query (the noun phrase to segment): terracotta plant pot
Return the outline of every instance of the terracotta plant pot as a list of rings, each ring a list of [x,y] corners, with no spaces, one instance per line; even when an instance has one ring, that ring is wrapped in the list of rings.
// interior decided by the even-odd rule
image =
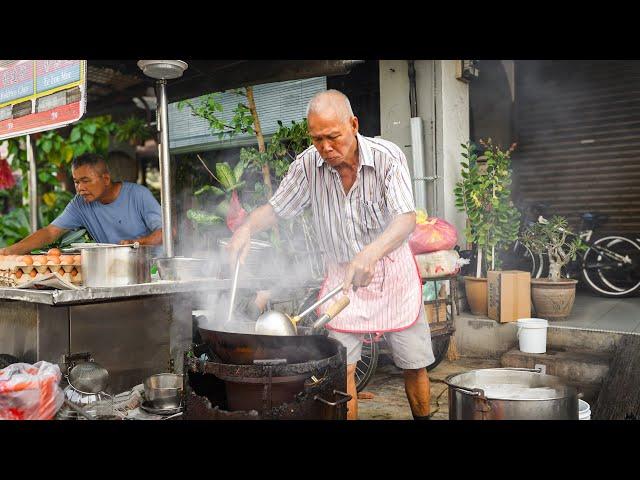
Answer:
[[[488,291],[487,278],[479,278],[468,276],[464,276],[467,301],[471,310],[472,314],[482,316],[487,316],[488,312]]]
[[[559,281],[553,281],[547,278],[545,279],[531,279],[531,288],[532,300],[536,313],[537,317],[550,320],[561,320],[565,319],[570,315],[575,299],[577,279],[562,279]]]

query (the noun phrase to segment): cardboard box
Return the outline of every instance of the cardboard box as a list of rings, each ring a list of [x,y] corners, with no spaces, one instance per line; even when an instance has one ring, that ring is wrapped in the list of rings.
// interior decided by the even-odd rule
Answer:
[[[514,322],[521,318],[530,318],[531,314],[531,278],[529,272],[512,270],[513,271],[488,271],[488,317],[501,323]]]

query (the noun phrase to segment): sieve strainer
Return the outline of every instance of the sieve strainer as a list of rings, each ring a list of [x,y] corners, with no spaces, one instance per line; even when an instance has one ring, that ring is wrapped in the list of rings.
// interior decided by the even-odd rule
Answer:
[[[67,379],[72,388],[83,394],[96,394],[104,391],[108,384],[108,372],[104,367],[93,361],[85,361],[74,365],[69,372]]]

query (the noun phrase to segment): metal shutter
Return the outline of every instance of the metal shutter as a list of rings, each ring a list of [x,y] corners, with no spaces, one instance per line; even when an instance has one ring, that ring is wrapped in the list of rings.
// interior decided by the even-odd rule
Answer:
[[[514,154],[514,192],[521,202],[542,202],[550,205],[549,213],[566,216],[572,225],[578,226],[582,212],[593,211],[608,214],[610,219],[598,229],[603,233],[640,232],[640,61],[592,61],[517,61],[516,66],[516,100],[518,148]]]
[[[254,96],[264,136],[272,135],[278,128],[277,121],[281,120],[286,125],[293,120],[300,121],[306,116],[306,107],[312,96],[321,91],[326,90],[326,76],[307,79],[258,85],[254,86]],[[255,136],[251,134],[245,134],[237,135],[230,139],[219,140],[217,135],[211,133],[208,123],[203,119],[192,115],[190,109],[185,106],[182,110],[178,110],[177,103],[171,103],[169,107],[169,131],[170,149],[172,153],[182,153],[190,151],[226,148],[255,144]],[[229,121],[233,115],[232,111],[237,104],[246,99],[233,93],[224,92],[220,95],[219,99],[223,106],[223,111],[220,116],[223,120]],[[195,104],[199,99],[193,99]]]

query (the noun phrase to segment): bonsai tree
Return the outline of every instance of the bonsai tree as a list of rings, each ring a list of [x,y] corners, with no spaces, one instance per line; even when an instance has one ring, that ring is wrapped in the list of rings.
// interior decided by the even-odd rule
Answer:
[[[477,247],[477,258],[476,277],[481,277],[483,254],[487,256],[493,270],[498,264],[495,252],[497,247],[505,246],[518,238],[520,215],[510,198],[511,192],[509,188],[511,184],[510,156],[515,147],[515,143],[505,152],[488,140],[479,143],[484,147],[483,157],[486,161],[486,172],[482,172],[475,146],[471,143],[463,144],[461,181],[457,182],[455,189],[457,209],[466,213],[469,221],[465,231],[466,239]]]
[[[585,247],[581,239],[568,230],[568,222],[564,217],[558,216],[553,216],[550,221],[540,216],[538,222],[528,227],[523,233],[520,240],[535,254],[547,254],[549,259],[549,279],[552,281],[559,281],[562,276],[561,272],[563,267],[576,258],[577,252]]]

